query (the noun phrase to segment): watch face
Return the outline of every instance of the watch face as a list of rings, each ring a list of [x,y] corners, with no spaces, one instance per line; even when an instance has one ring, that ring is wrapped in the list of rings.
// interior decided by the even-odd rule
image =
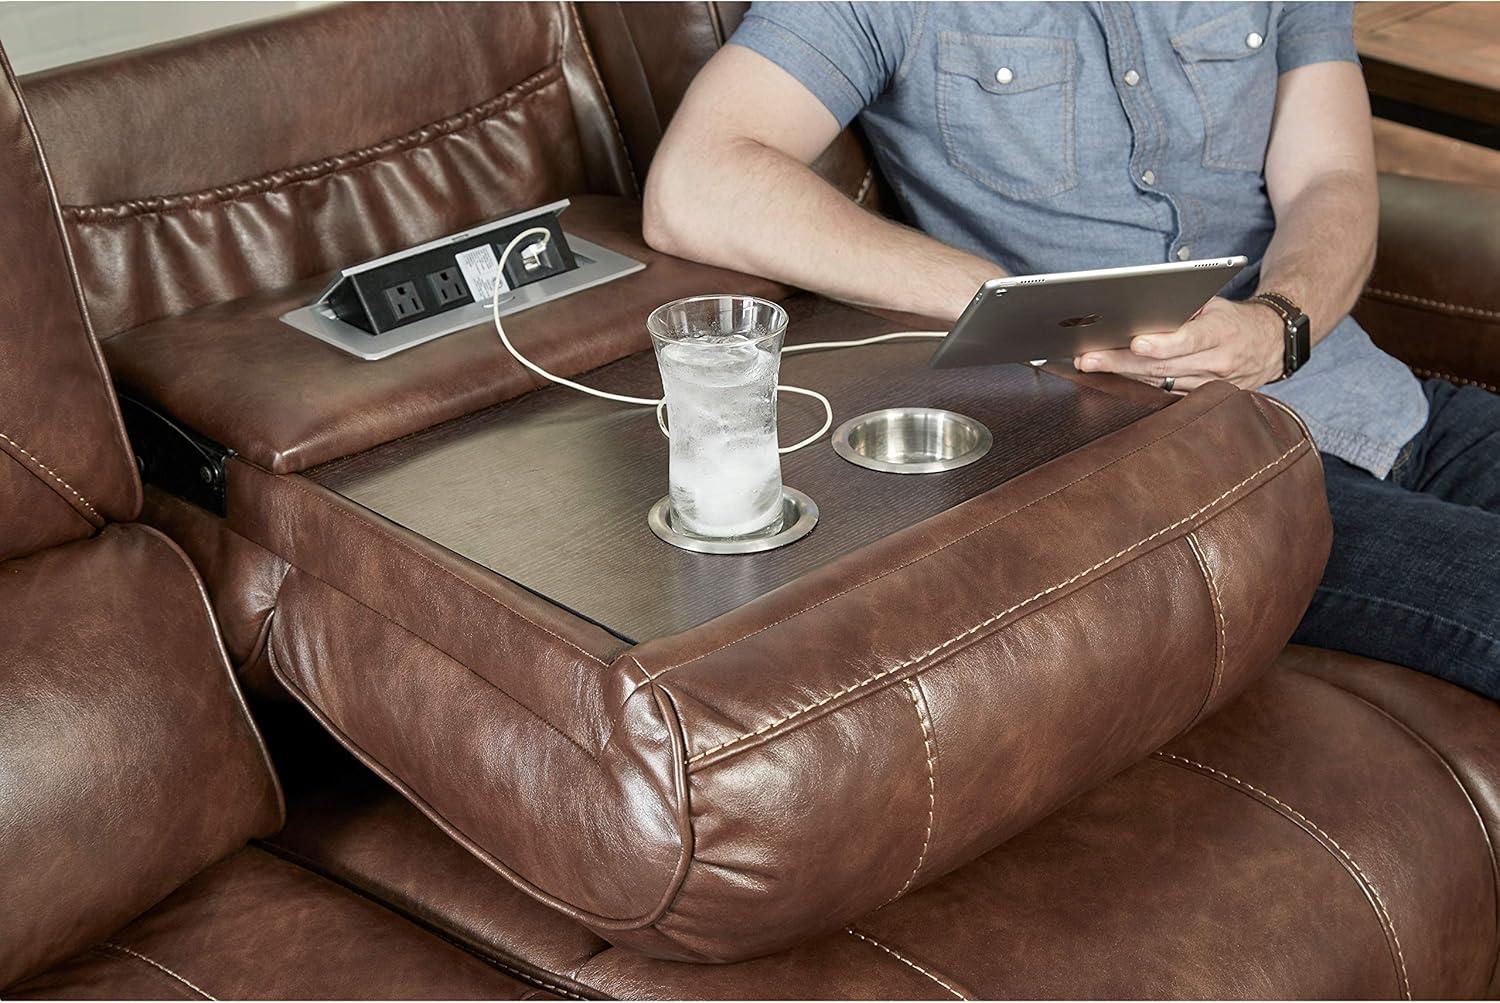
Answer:
[[[1306,363],[1310,354],[1310,319],[1304,314],[1298,314],[1288,325],[1288,371],[1294,371]]]

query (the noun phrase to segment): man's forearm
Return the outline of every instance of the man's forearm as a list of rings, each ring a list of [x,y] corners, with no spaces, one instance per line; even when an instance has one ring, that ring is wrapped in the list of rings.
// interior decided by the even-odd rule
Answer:
[[[1286,206],[1277,206],[1277,229],[1265,255],[1258,290],[1280,292],[1295,301],[1310,318],[1312,341],[1322,340],[1349,311],[1363,288],[1374,260],[1378,200],[1372,179],[1366,172],[1334,171],[1311,183]]]
[[[765,276],[855,304],[900,310],[952,322],[984,280],[1004,274],[997,266],[866,211],[834,189],[798,160],[751,140],[738,140],[703,157],[664,148],[659,154],[648,184],[645,228],[648,241],[660,250],[729,268]]]

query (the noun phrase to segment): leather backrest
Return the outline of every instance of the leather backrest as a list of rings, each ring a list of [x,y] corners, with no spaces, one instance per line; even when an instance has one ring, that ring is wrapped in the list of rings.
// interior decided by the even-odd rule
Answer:
[[[750,7],[749,2],[597,2],[578,5],[582,22],[614,108],[637,176],[644,178],[667,126],[697,72],[730,37]],[[812,166],[826,181],[865,206],[890,211],[896,204],[879,175],[857,125],[844,130]]]
[[[140,484],[104,366],[79,294],[42,157],[8,62],[0,50],[0,177],[5,180],[0,196],[0,386],[0,561],[92,534],[108,521],[133,519],[140,507]]]
[[[52,154],[64,217],[78,249],[83,286],[102,336],[195,307],[282,286],[551,199],[579,193],[636,194],[636,186],[619,132],[571,4],[352,4],[331,6],[27,77],[25,88],[40,133]]]
[[[105,524],[134,518],[141,505],[139,480],[74,276],[46,169],[9,62],[0,54],[0,237],[0,493],[0,838],[0,987],[96,943],[208,865],[279,826],[281,810],[275,778],[233,680],[201,585],[182,552],[153,529]]]

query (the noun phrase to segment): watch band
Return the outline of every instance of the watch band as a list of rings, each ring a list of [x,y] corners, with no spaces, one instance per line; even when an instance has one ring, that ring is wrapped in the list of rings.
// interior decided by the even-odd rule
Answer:
[[[1282,319],[1284,324],[1290,324],[1302,311],[1287,297],[1279,293],[1266,291],[1257,293],[1250,297],[1251,301],[1260,302],[1274,309]]]
[[[1306,314],[1286,295],[1270,291],[1254,294],[1249,301],[1261,303],[1274,310],[1283,322],[1283,364],[1282,379],[1289,377],[1305,364],[1310,354],[1310,321]]]

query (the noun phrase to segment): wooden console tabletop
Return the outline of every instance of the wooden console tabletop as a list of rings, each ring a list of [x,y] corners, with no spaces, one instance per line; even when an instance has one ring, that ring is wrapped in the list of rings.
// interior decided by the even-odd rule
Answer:
[[[1355,16],[1355,38],[1376,115],[1493,148],[1500,147],[1500,3],[1397,2],[1357,4]]]
[[[809,494],[821,507],[821,520],[811,535],[782,549],[751,555],[713,556],[683,552],[655,538],[645,522],[648,508],[667,491],[668,446],[650,409],[614,404],[554,386],[311,472],[317,482],[633,642],[681,631],[724,613],[847,553],[941,512],[1164,405],[1126,400],[1023,365],[936,371],[925,366],[935,344],[914,341],[785,357],[781,382],[820,389],[831,398],[837,423],[876,408],[907,405],[950,408],[989,426],[996,442],[987,457],[963,469],[932,475],[890,475],[856,467],[837,457],[827,439],[783,458],[783,482]],[[808,297],[791,301],[789,341],[852,339],[900,329],[882,318]],[[650,397],[660,392],[654,357],[647,351],[591,373],[585,381],[602,388]],[[794,441],[813,431],[822,414],[815,402],[782,396],[782,442]]]

